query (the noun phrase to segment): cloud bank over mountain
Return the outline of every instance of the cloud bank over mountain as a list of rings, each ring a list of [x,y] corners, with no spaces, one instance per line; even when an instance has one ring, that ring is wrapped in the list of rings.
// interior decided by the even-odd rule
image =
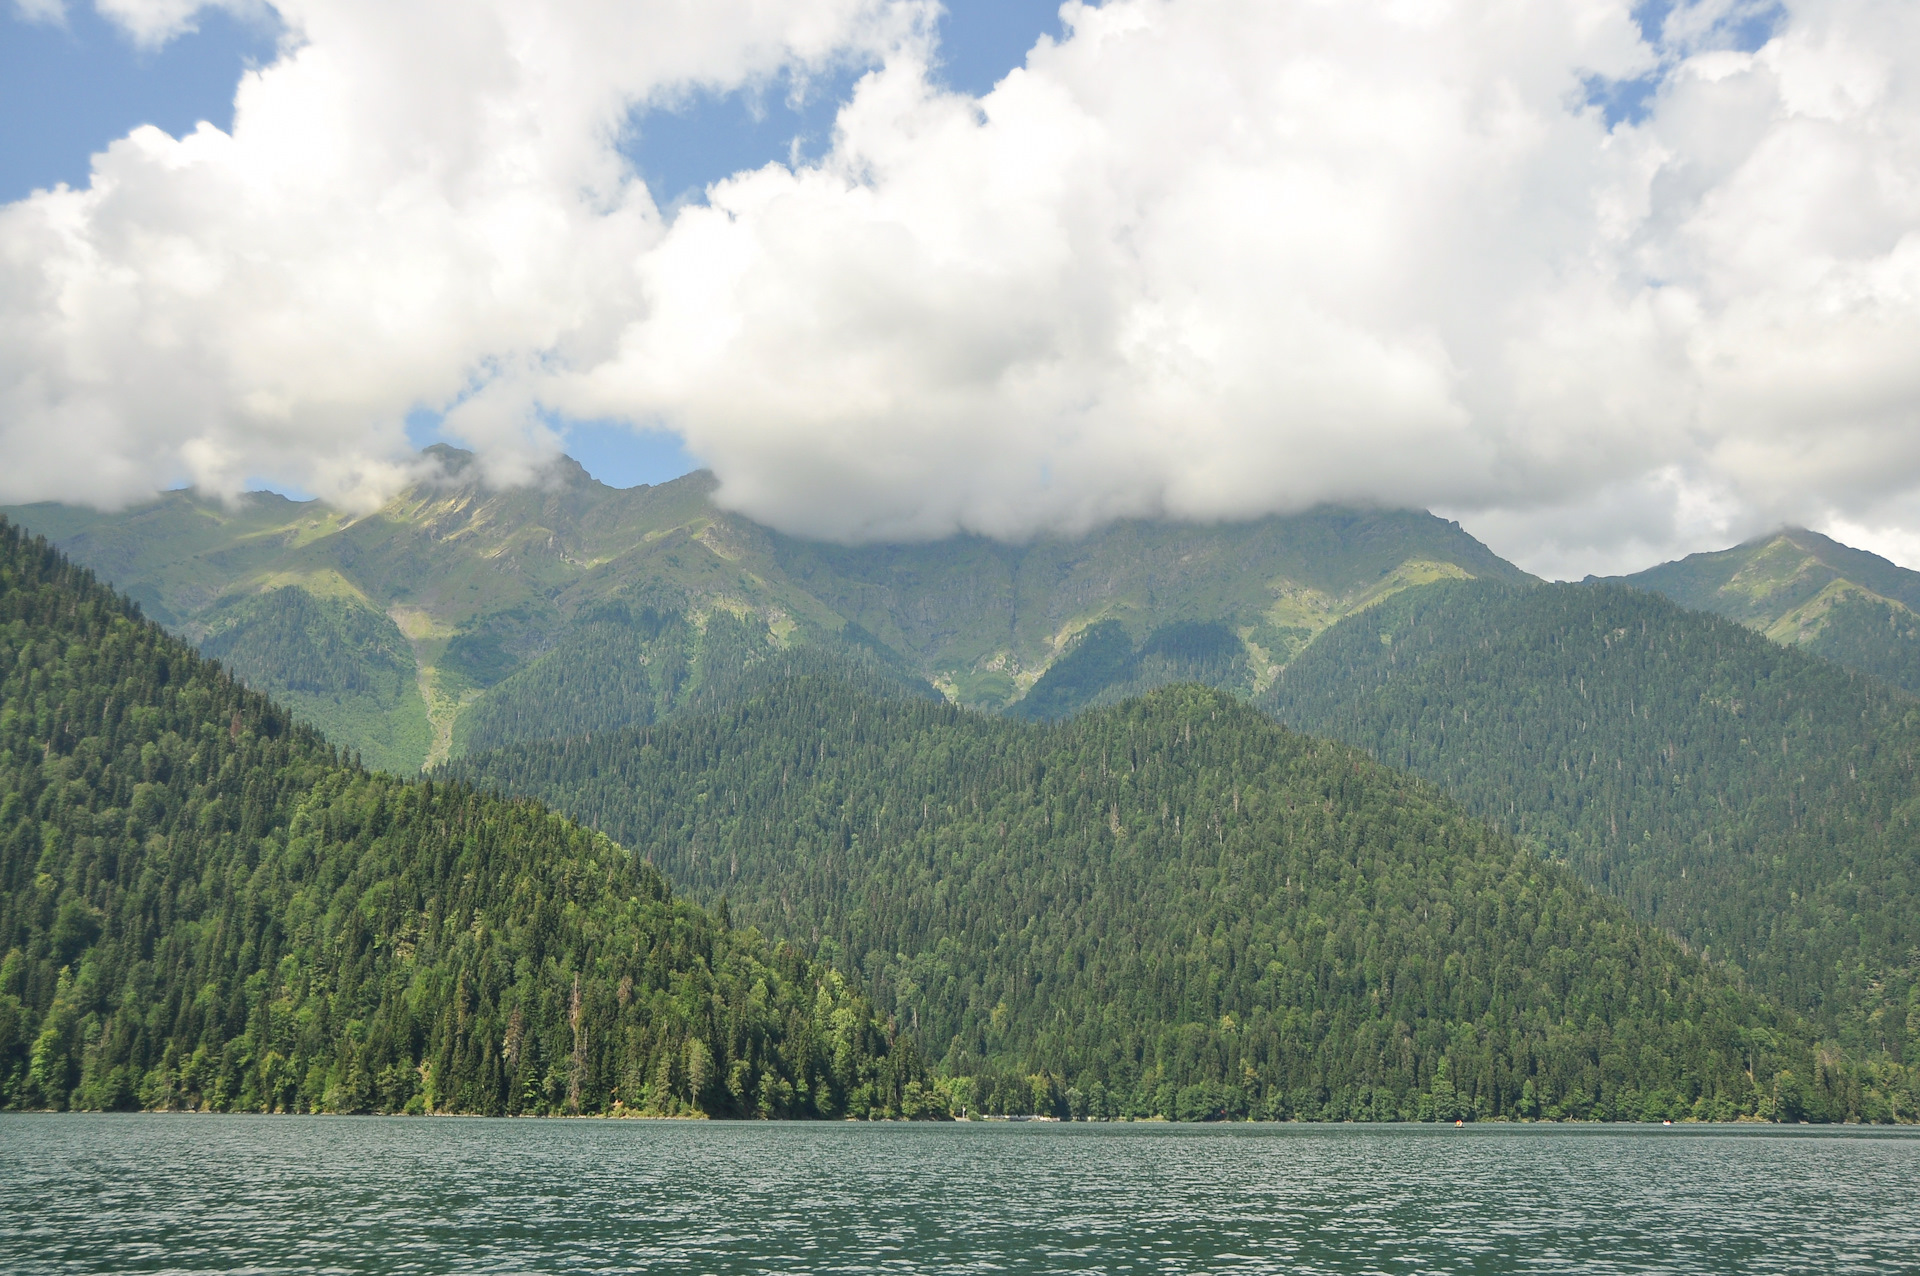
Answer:
[[[182,478],[223,490],[265,473],[348,502],[374,500],[405,475],[407,413],[441,409],[503,479],[526,475],[554,445],[551,419],[617,419],[678,430],[722,477],[721,499],[789,531],[847,539],[1077,530],[1121,514],[1236,517],[1336,500],[1437,507],[1536,571],[1614,570],[1793,520],[1838,526],[1899,551],[1920,527],[1920,9],[1901,0],[1678,4],[1655,30],[1612,0],[1525,4],[1438,0],[1122,0],[1063,8],[1064,31],[982,99],[939,87],[930,6],[871,0],[435,4],[287,0],[283,55],[242,83],[232,133],[139,131],[96,158],[90,189],[44,192],[0,211],[0,499],[126,500]],[[736,174],[669,218],[617,150],[623,127],[687,95],[847,65],[869,66],[820,161]],[[111,12],[150,41],[192,20],[188,0],[113,0]]]

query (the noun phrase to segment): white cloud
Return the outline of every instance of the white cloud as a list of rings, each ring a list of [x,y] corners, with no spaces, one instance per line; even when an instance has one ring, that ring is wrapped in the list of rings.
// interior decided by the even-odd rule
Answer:
[[[1472,533],[1538,575],[1554,580],[1629,574],[1683,552],[1725,548],[1772,529],[1778,524],[1739,500],[1725,485],[1672,467],[1629,480],[1604,484],[1592,491],[1546,504],[1435,511],[1463,522]]]
[[[867,82],[842,117],[839,145],[818,168],[741,175],[681,218],[642,265],[649,313],[623,335],[621,356],[581,377],[575,406],[602,415],[645,405],[678,424],[724,477],[723,497],[783,525],[831,536],[935,535],[961,527],[1006,536],[1123,514],[1242,515],[1329,499],[1425,503],[1496,499],[1523,485],[1580,486],[1634,462],[1595,457],[1597,443],[1640,429],[1635,392],[1566,393],[1567,378],[1591,379],[1596,342],[1637,377],[1658,357],[1656,316],[1614,312],[1610,278],[1591,258],[1606,239],[1605,198],[1635,158],[1611,147],[1595,112],[1567,109],[1587,71],[1630,73],[1647,57],[1623,7],[1268,4],[1137,1],[1066,10],[1071,38],[1045,47],[981,103],[940,93],[904,58]],[[1546,321],[1575,348],[1511,350]],[[1568,417],[1542,436],[1527,418],[1541,407]]]
[[[260,14],[268,7],[265,0],[93,0],[96,10],[126,31],[138,45],[155,48],[184,33],[194,30],[198,13],[210,9],[221,9],[240,15]]]
[[[66,9],[65,0],[13,0],[14,13],[18,19],[25,22],[61,26],[66,23]]]
[[[1884,518],[1920,483],[1920,10],[1905,0],[1803,0],[1777,12],[1765,47],[1743,53],[1737,39],[1772,11],[1744,0],[1681,5],[1650,47],[1621,0],[1518,4],[1480,0],[1122,0],[1064,9],[1067,29],[982,100],[944,93],[926,77],[925,11],[874,4],[302,3],[279,5],[296,44],[243,86],[233,136],[136,134],[97,159],[94,185],[0,209],[0,441],[13,461],[0,493],[122,499],[181,472],[219,486],[278,466],[320,491],[372,493],[391,481],[408,408],[460,404],[451,418],[510,474],[551,442],[541,411],[672,426],[718,469],[724,500],[785,529],[848,538],[1075,529],[1121,513],[1228,518],[1334,499],[1443,506],[1521,562],[1558,573],[1613,569],[1778,522]],[[738,174],[667,224],[612,147],[629,106],[850,55],[885,59],[842,113],[834,148],[816,164]],[[1660,81],[1640,122],[1608,128],[1588,86],[1652,75]],[[162,0],[141,19],[160,32],[192,11]],[[86,439],[97,460],[81,463],[51,438]]]
[[[1008,536],[1131,512],[1226,517],[1330,499],[1449,505],[1542,569],[1614,565],[1612,545],[1679,546],[1727,528],[1802,517],[1920,482],[1920,291],[1914,287],[1920,208],[1911,71],[1920,54],[1911,6],[1856,4],[1797,7],[1776,39],[1755,56],[1709,50],[1676,65],[1642,126],[1612,129],[1581,101],[1584,79],[1639,74],[1655,61],[1621,6],[1325,5],[1127,0],[1067,11],[1072,38],[1044,48],[980,105],[939,95],[903,62],[868,84],[843,118],[840,146],[818,169],[744,175],[680,220],[644,264],[652,310],[623,336],[622,356],[582,378],[584,408],[663,410],[721,470],[724,497],[780,524],[830,536],[932,535],[960,527]],[[1648,511],[1722,509],[1713,519]]]
[[[521,386],[539,368],[592,360],[633,313],[627,277],[661,234],[659,213],[612,145],[633,106],[698,85],[733,86],[785,67],[876,56],[915,34],[924,13],[877,0],[670,0],[640,6],[611,0],[389,3],[385,0],[289,0],[276,6],[290,33],[280,59],[241,81],[231,135],[207,125],[180,139],[143,127],[95,157],[90,187],[39,192],[0,213],[0,499],[131,500],[183,478],[227,492],[257,475],[292,481],[333,499],[364,505],[404,478],[409,462],[402,424],[411,409],[452,407],[504,474],[524,473],[527,452],[551,441],[536,421],[498,406],[528,400]],[[193,17],[186,5],[120,6],[121,16],[156,39]]]

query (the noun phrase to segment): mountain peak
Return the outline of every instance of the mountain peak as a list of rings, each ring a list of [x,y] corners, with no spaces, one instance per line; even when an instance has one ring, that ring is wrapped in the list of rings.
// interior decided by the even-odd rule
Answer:
[[[1696,554],[1623,578],[1624,583],[1658,593],[1685,607],[1718,614],[1756,629],[1783,645],[1797,646],[1920,694],[1920,635],[1916,635],[1916,612],[1920,612],[1920,575],[1871,552],[1853,548],[1811,529],[1788,526],[1721,551]]]
[[[443,473],[451,476],[463,474],[477,459],[474,452],[441,442],[429,445],[421,450],[421,456],[432,458],[440,464]]]

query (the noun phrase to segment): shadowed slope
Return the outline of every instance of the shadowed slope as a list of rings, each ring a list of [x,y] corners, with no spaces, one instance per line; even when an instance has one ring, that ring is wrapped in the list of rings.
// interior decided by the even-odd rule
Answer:
[[[1285,722],[1362,746],[1383,762],[1421,774],[1703,951],[1743,967],[1755,984],[1805,1011],[1861,1052],[1920,1062],[1920,799],[1920,703],[1875,681],[1770,642],[1745,628],[1618,585],[1555,586],[1523,591],[1465,583],[1406,596],[1338,625],[1280,678],[1265,704]]]

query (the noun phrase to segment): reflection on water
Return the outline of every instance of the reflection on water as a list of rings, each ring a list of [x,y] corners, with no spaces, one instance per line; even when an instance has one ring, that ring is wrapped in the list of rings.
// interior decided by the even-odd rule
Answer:
[[[1250,1272],[1920,1272],[1920,1138],[1906,1132],[1713,1127],[1017,1126],[782,1125],[465,1119],[0,1115],[0,1269],[9,1272]]]

